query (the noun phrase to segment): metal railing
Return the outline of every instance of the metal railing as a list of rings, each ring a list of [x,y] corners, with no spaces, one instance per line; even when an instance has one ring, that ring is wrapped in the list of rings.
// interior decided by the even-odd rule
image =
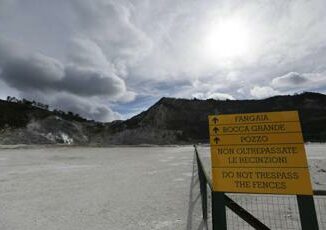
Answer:
[[[231,193],[226,194],[213,191],[211,178],[207,173],[197,150],[196,146],[194,146],[197,165],[200,188],[202,207],[202,213],[203,219],[207,222],[209,218],[208,199],[210,194],[212,208],[211,215],[213,230],[218,229],[299,229],[304,228],[301,226],[300,215],[296,196],[286,195],[243,194]],[[314,199],[319,225],[320,229],[326,229],[326,191],[322,190],[314,190]],[[226,206],[226,216],[222,216],[224,209],[221,210],[221,206]],[[215,202],[217,200],[222,201],[222,203]],[[208,193],[207,186],[209,189],[211,194]],[[221,221],[225,218],[226,222]]]

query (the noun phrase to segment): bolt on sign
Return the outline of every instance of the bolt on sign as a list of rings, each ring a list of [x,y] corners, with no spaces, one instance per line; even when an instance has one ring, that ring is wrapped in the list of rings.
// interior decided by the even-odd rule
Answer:
[[[312,189],[300,123],[299,116],[297,111],[287,111],[285,112],[251,113],[247,114],[217,115],[213,115],[209,116],[209,126],[212,164],[212,172],[213,190],[221,192],[255,193],[274,194],[282,194],[313,195]]]

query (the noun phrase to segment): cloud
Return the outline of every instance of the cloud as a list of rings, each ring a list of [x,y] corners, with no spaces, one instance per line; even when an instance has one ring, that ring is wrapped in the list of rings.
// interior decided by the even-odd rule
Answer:
[[[291,72],[282,76],[274,78],[271,83],[271,86],[280,91],[291,93],[299,91],[325,91],[326,87],[326,71],[324,72],[318,73],[297,73]]]
[[[76,43],[79,49],[72,49],[69,64],[64,65],[57,59],[38,53],[18,52],[21,51],[12,47],[14,43],[10,43],[3,39],[0,42],[0,55],[1,59],[0,66],[0,79],[10,87],[1,84],[2,88],[7,88],[6,92],[11,92],[10,89],[15,89],[19,91],[21,96],[25,96],[33,100],[38,98],[43,102],[45,101],[51,105],[70,110],[83,115],[87,118],[102,121],[109,121],[115,118],[120,118],[119,114],[112,111],[104,101],[117,101],[126,102],[134,99],[135,93],[127,90],[124,80],[116,75],[113,67],[106,59],[99,48],[86,49],[91,46],[97,47],[89,41],[82,43],[80,39]]]
[[[220,93],[216,92],[214,93],[205,93],[207,94],[203,93],[197,93],[193,94],[193,97],[199,99],[207,99],[224,100],[234,100],[235,98],[231,95],[224,93]]]
[[[87,38],[75,38],[70,41],[68,51],[66,55],[68,60],[70,64],[75,65],[86,67],[97,68],[104,69],[112,74],[114,73],[114,66],[107,60],[106,56],[103,52],[103,51],[96,42],[93,41]]]
[[[24,90],[28,89],[31,90],[38,89],[45,90],[51,87],[64,78],[64,68],[61,63],[54,59],[40,54],[36,54],[29,57],[23,58],[9,59],[2,67],[3,71],[1,76],[5,82],[6,82],[11,86],[16,88],[20,90]]]
[[[10,86],[23,91],[26,90],[36,90],[45,92],[50,91],[64,91],[82,96],[107,96],[112,99],[122,96],[126,91],[126,87],[123,80],[112,73],[100,69],[88,68],[72,65],[68,66],[64,66],[58,61],[52,58],[39,54],[35,54],[30,57],[13,59],[6,62],[6,64],[2,66],[2,78]]]
[[[121,119],[121,115],[118,113],[111,110],[108,106],[94,100],[91,101],[87,99],[64,93],[65,94],[60,94],[53,97],[50,102],[53,107],[61,109],[67,111],[72,111],[88,119],[104,122]]]
[[[15,0],[1,0],[0,3],[0,16],[3,12],[4,13],[10,9],[10,7],[14,4]]]
[[[279,92],[268,86],[261,86],[263,87],[258,86],[254,86],[250,91],[250,94],[254,97],[260,99],[270,97],[279,94]]]
[[[209,98],[219,100],[235,100],[235,99],[232,95],[224,93],[213,93],[207,96],[208,100]]]
[[[263,86],[254,86],[250,91],[251,95],[256,98],[264,98],[275,95],[280,94],[291,94],[305,91],[309,91],[326,92],[326,72],[318,73],[304,73],[290,72],[278,77],[273,78],[269,85]]]
[[[72,66],[68,66],[65,70],[65,78],[57,84],[57,90],[64,90],[73,93],[77,95],[86,96],[107,96],[112,99],[117,98],[123,95],[126,91],[126,87],[123,80],[114,75],[110,75],[105,72],[101,72],[101,70],[93,69],[89,69],[81,67]]]
[[[131,64],[145,56],[152,50],[152,41],[143,30],[138,27],[132,20],[132,14],[136,13],[134,4],[128,1],[110,1],[96,0],[92,1],[84,0],[79,1],[71,1],[73,8],[73,10],[77,18],[77,22],[76,26],[79,30],[79,33],[91,40],[95,41],[105,54],[106,58],[111,62],[121,66]]]
[[[25,56],[26,56],[25,50],[23,47],[16,43],[11,40],[7,39],[0,35],[0,68],[4,66],[7,62],[12,60],[13,59],[21,58]]]
[[[8,95],[16,97],[19,97],[19,91],[17,91],[17,90],[10,87],[2,81],[1,76],[0,79],[0,99],[6,100],[6,99]],[[1,74],[1,69],[0,71],[0,76]]]
[[[282,76],[274,78],[272,81],[271,85],[276,88],[291,88],[295,87],[295,88],[308,82],[309,80],[304,76],[298,73],[294,72],[290,72]]]
[[[98,98],[92,98],[92,99],[80,97],[66,92],[58,94],[56,93],[52,93],[45,95],[41,92],[24,92],[20,95],[24,98],[31,100],[35,100],[49,105],[53,109],[58,109],[66,111],[71,111],[80,115],[85,118],[102,122],[106,122],[114,120],[121,119],[121,114],[113,111],[108,104],[106,104]]]
[[[284,2],[275,0],[268,4],[257,1],[222,0],[218,1],[151,0],[59,0],[55,1],[47,0],[0,0],[0,33],[6,40],[0,38],[0,59],[1,79],[8,85],[23,93],[33,94],[40,91],[44,96],[53,97],[59,94],[65,94],[106,106],[113,102],[119,104],[119,108],[126,106],[136,106],[131,103],[138,95],[154,98],[169,96],[190,98],[194,96],[205,98],[213,97],[226,98],[257,98],[266,97],[276,94],[307,90],[325,91],[326,55],[326,2],[322,0]],[[216,25],[229,25],[229,22],[240,22],[247,35],[249,53],[235,57],[219,55],[221,44],[216,44],[206,45],[207,37],[215,33]],[[241,37],[234,36],[233,43],[242,42]]]

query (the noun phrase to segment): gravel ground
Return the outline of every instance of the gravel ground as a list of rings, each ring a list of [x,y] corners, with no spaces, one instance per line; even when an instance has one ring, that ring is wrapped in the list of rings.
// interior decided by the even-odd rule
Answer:
[[[0,149],[0,230],[51,230],[58,229],[62,230],[87,229],[98,230],[103,229],[108,230],[185,229],[206,229],[201,219],[201,208],[198,182],[193,164],[193,147],[151,147],[91,148],[65,147],[49,148],[43,147],[10,146]]]

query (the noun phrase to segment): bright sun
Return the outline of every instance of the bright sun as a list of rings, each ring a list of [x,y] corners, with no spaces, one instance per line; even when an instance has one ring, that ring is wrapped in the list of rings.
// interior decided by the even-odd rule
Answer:
[[[248,54],[249,50],[249,32],[245,25],[239,20],[228,20],[224,21],[221,21],[217,23],[213,23],[209,26],[207,34],[205,40],[205,52],[210,58],[217,59],[228,59],[240,57],[244,57]]]

